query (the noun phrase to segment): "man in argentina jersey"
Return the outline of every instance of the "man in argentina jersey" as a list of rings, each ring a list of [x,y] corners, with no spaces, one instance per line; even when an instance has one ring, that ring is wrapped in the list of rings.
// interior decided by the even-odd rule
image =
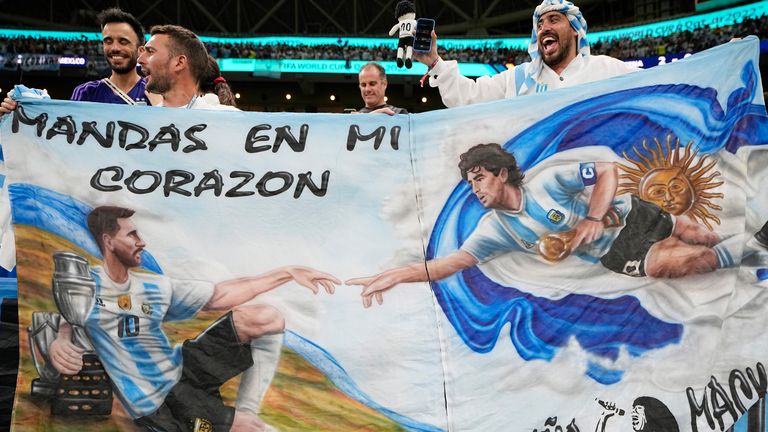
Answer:
[[[86,320],[85,329],[112,382],[118,397],[137,425],[152,431],[200,430],[229,431],[231,427],[243,430],[266,430],[266,426],[258,417],[259,405],[277,365],[284,326],[282,314],[275,308],[262,304],[245,304],[259,295],[290,281],[295,281],[317,293],[321,286],[331,294],[339,281],[331,275],[306,267],[287,266],[253,277],[245,277],[214,284],[206,281],[174,280],[169,277],[131,269],[139,266],[145,245],[131,219],[133,210],[109,205],[95,208],[88,216],[88,225],[104,256],[104,265],[92,268],[92,274],[97,284],[95,303]],[[193,319],[200,310],[225,310],[229,311],[195,338],[184,342],[183,346],[172,346],[162,327],[162,322]],[[72,329],[68,323],[62,321],[57,338],[50,347],[52,365],[63,374],[76,374],[82,367],[82,350],[71,342]],[[235,409],[224,404],[218,390],[222,383],[243,372]]]
[[[70,99],[76,101],[83,101],[134,105],[139,104],[143,105],[150,104],[145,88],[145,80],[136,71],[139,47],[145,44],[144,28],[134,16],[117,8],[110,8],[100,12],[97,17],[102,33],[103,52],[112,72],[110,77],[84,83],[75,88]]]
[[[524,178],[513,155],[497,144],[478,144],[462,154],[459,165],[462,175],[482,205],[490,210],[457,252],[427,262],[388,270],[376,276],[352,279],[347,284],[361,285],[364,306],[371,306],[373,297],[381,304],[382,293],[400,283],[439,280],[508,252],[517,252],[546,256],[541,246],[553,232],[559,237],[575,257],[592,264],[600,263],[612,271],[630,276],[677,277],[708,272],[735,264],[726,247],[711,246],[719,241],[716,235],[686,216],[674,217],[654,204],[640,200],[634,195],[617,196],[618,170],[612,162],[583,162],[542,168],[533,178]]]
[[[99,13],[98,18],[102,33],[102,43],[104,54],[112,72],[110,77],[84,83],[75,88],[69,100],[79,101],[135,105],[152,105],[150,98],[154,100],[155,104],[163,101],[161,96],[147,93],[145,79],[139,75],[136,68],[137,64],[139,47],[143,46],[145,42],[144,29],[138,20],[132,15],[117,8],[110,8]],[[0,117],[17,109],[17,102],[8,94],[0,105]]]

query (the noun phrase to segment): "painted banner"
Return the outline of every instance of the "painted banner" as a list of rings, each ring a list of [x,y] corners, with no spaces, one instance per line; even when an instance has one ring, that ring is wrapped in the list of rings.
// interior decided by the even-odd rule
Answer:
[[[22,353],[13,421],[14,430],[226,430],[233,424],[284,431],[724,431],[766,394],[768,303],[768,208],[768,122],[759,75],[757,38],[746,38],[654,69],[577,87],[485,104],[405,116],[226,112],[122,106],[22,98],[19,108],[1,122],[2,144],[16,246]]]

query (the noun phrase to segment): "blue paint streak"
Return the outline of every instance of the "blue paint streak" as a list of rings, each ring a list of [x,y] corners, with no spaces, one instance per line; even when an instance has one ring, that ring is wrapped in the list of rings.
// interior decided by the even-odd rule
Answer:
[[[768,280],[768,268],[761,268],[757,270],[756,275],[758,281],[761,281]]]
[[[589,360],[587,367],[586,375],[592,378],[596,381],[606,384],[611,384],[619,382],[623,376],[623,371],[615,369],[610,369]]]
[[[758,74],[753,60],[745,62],[741,75],[744,86],[730,93],[725,110],[719,103],[716,89],[683,84],[650,86],[606,94],[572,104],[532,125],[503,145],[514,153],[521,168],[525,171],[560,151],[596,145],[608,146],[617,154],[628,153],[645,139],[656,137],[662,139],[669,134],[679,137],[683,144],[692,139],[702,155],[724,150],[734,153],[740,146],[768,144],[768,119],[764,105],[751,104],[758,88]],[[475,267],[431,284],[441,308],[466,345],[478,353],[489,352],[496,345],[502,326],[511,323],[510,340],[522,358],[551,360],[556,352],[573,336],[588,353],[615,360],[622,346],[632,357],[679,342],[683,332],[683,325],[661,321],[649,314],[635,297],[629,296],[612,299],[603,299],[589,295],[573,294],[558,300],[537,297],[513,287],[497,285]],[[486,211],[473,195],[466,182],[460,182],[452,192],[436,222],[425,254],[428,260],[450,254],[462,245]],[[620,381],[623,372],[600,367],[596,363],[588,366],[586,374],[600,383],[611,384]]]

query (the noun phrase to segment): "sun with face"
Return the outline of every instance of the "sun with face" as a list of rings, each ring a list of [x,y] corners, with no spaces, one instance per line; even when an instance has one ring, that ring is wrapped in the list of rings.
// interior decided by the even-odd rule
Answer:
[[[655,147],[649,146],[647,140],[643,140],[642,147],[645,151],[639,151],[634,145],[632,149],[636,157],[632,158],[624,152],[623,157],[635,167],[629,166],[620,163],[616,163],[623,172],[620,176],[617,195],[627,193],[633,194],[645,201],[655,204],[672,215],[688,215],[704,224],[708,229],[713,230],[712,223],[720,224],[720,219],[711,212],[718,211],[723,208],[711,201],[714,199],[722,199],[724,194],[711,191],[724,183],[716,178],[721,175],[719,171],[713,171],[717,160],[709,160],[708,156],[698,156],[698,151],[693,148],[694,141],[689,141],[684,149],[680,149],[680,141],[678,137],[672,146],[673,135],[667,135],[664,145],[655,137]]]

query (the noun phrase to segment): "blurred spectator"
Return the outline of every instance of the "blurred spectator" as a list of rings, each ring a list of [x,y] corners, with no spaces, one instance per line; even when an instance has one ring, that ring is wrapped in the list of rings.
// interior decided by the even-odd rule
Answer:
[[[225,78],[221,74],[220,69],[216,60],[211,54],[209,54],[206,74],[202,78],[200,82],[200,89],[201,97],[205,98],[208,103],[212,105],[228,105],[236,107],[236,98]]]
[[[768,39],[768,15],[755,19],[749,18],[735,25],[712,29],[706,26],[689,31],[673,33],[665,37],[652,37],[636,40],[626,38],[590,41],[592,54],[603,54],[622,59],[640,58],[656,55],[698,52],[729,41],[731,38],[755,35],[762,39]],[[394,61],[396,52],[391,44],[369,47],[350,46],[342,42],[335,44],[309,45],[237,43],[215,43],[207,42],[206,46],[210,54],[216,58],[293,59],[384,61]],[[0,38],[0,54],[60,54],[96,57],[102,54],[101,41],[89,41],[84,36],[79,39],[61,39],[28,37]],[[461,62],[500,64],[512,63],[519,64],[529,60],[527,50],[500,47],[490,38],[486,45],[466,48],[437,49],[440,56],[457,59]]]

